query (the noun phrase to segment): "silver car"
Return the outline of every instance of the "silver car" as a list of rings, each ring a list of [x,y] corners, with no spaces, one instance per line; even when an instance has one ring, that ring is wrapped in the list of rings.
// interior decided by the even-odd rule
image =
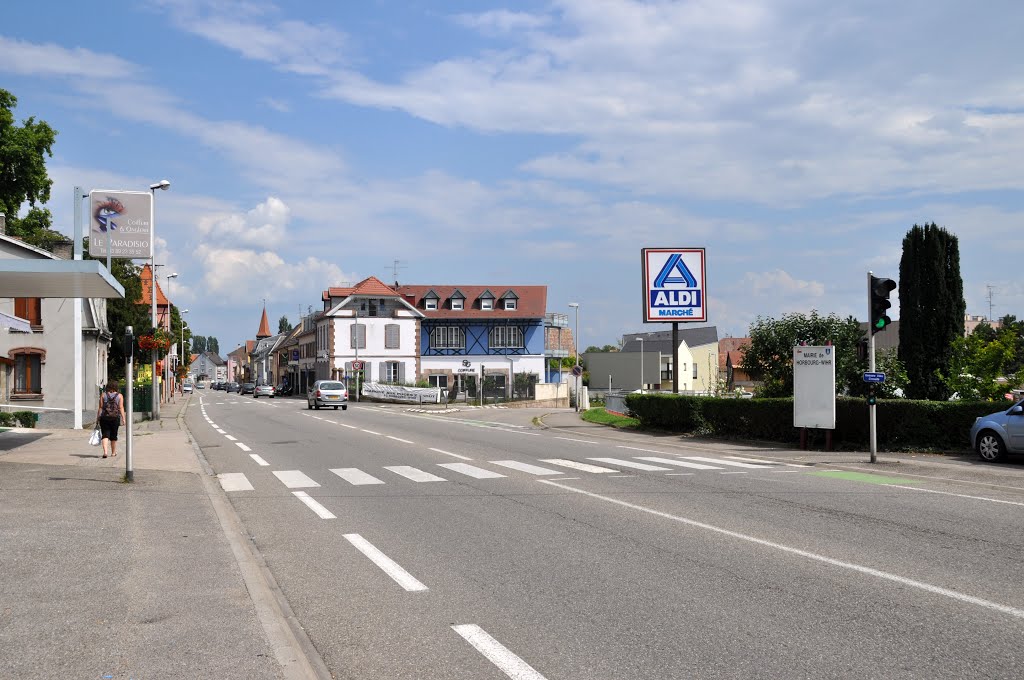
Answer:
[[[334,380],[321,380],[315,382],[307,394],[307,410],[311,409],[332,406],[336,411],[340,405],[343,410],[347,410],[348,394],[346,387],[342,382]]]
[[[1024,401],[1019,401],[1008,409],[977,418],[970,431],[970,442],[984,461],[994,462],[1003,459],[1007,453],[1024,453]]]
[[[265,384],[255,386],[252,397],[257,398],[261,396],[267,396],[273,399],[276,395],[276,391],[274,386]]]

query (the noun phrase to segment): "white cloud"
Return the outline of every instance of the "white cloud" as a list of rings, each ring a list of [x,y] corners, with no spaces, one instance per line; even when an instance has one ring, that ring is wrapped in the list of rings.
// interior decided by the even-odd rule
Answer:
[[[206,242],[263,246],[267,247],[279,245],[286,237],[286,228],[290,218],[290,210],[284,202],[274,197],[269,197],[266,201],[244,214],[239,213],[206,215],[199,218],[198,230]]]
[[[549,24],[549,18],[545,16],[519,12],[514,12],[502,9],[489,11],[478,14],[459,14],[454,17],[455,21],[464,26],[482,31],[486,34],[498,34],[524,30],[536,29]]]
[[[335,265],[315,257],[310,257],[294,262],[287,262],[276,252],[240,248],[218,247],[203,243],[196,248],[195,256],[203,268],[202,288],[203,298],[208,301],[216,300],[217,304],[243,303],[250,304],[261,298],[276,302],[319,299],[320,292],[328,286],[346,280],[346,275]]]
[[[6,37],[0,34],[0,71],[18,75],[76,77],[99,79],[110,79],[129,78],[139,76],[142,70],[133,64],[113,55],[97,53],[83,48],[68,49],[52,44],[38,44]]]

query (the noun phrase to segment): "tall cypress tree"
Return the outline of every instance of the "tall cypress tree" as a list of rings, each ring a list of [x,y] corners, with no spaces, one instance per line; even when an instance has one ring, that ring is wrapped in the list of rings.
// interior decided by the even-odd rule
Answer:
[[[905,394],[912,399],[946,400],[951,394],[941,377],[948,373],[952,355],[953,340],[963,335],[966,308],[960,271],[958,237],[933,223],[922,226],[914,225],[904,238],[899,277],[900,322],[899,331],[899,358],[905,365],[909,382]]]

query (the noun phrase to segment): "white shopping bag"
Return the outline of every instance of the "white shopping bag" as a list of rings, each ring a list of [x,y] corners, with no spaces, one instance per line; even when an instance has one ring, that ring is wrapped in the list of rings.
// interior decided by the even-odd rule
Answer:
[[[95,428],[89,439],[89,444],[92,446],[99,446],[101,443],[101,432],[99,428]]]

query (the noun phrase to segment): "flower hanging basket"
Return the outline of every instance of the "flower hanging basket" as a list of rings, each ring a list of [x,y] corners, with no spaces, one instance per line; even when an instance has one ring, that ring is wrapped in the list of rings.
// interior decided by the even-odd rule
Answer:
[[[138,340],[140,348],[144,350],[151,350],[155,349],[162,350],[168,350],[172,342],[168,339],[152,335],[141,335]]]

